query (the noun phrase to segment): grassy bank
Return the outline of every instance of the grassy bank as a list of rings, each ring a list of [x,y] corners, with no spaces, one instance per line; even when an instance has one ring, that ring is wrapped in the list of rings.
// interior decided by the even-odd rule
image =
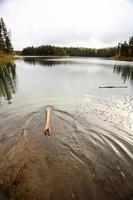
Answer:
[[[126,61],[133,61],[133,57],[120,56],[116,56],[112,58],[114,59],[113,60]]]
[[[15,54],[0,54],[0,66],[6,64],[11,61],[15,59]]]

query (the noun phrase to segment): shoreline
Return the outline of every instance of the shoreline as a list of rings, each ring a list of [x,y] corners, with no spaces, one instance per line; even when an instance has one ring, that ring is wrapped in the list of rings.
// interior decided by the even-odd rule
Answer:
[[[108,57],[96,57],[82,56],[63,56],[49,55],[19,55],[14,57],[30,57],[28,58],[32,57],[30,58],[35,57],[39,57],[54,58],[54,57],[61,58],[69,58],[74,57],[81,58],[79,57],[84,58],[102,58],[111,60],[122,61],[131,61],[132,62],[133,61],[133,57],[118,56]]]
[[[6,64],[11,61],[15,59],[15,54],[0,54],[0,66]]]
[[[50,57],[48,58],[56,57],[60,57],[58,58],[65,57],[72,57],[70,56],[49,56],[51,55],[47,56],[37,56],[39,55],[35,56],[33,56],[29,55],[31,56],[22,55],[8,54],[0,54],[0,65],[2,65],[6,64],[11,61],[14,60],[19,57]],[[119,56],[113,56],[115,57],[111,57],[107,58],[110,59],[118,61],[126,61],[133,62],[133,57]],[[79,57],[81,56],[77,56],[75,57]],[[98,58],[100,58],[99,56]],[[85,57],[86,59],[86,56]]]
[[[132,62],[133,61],[133,57],[119,56],[114,56],[113,58],[112,56],[112,60],[125,61],[131,61]]]

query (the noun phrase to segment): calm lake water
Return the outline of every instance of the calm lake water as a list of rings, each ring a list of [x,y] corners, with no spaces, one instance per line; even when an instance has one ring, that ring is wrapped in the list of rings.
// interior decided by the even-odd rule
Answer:
[[[28,162],[28,171],[24,171],[26,179],[26,187],[34,186],[29,193],[21,192],[19,199],[29,199],[28,194],[33,195],[32,199],[59,199],[66,199],[119,200],[131,199],[133,196],[133,136],[132,132],[133,128],[133,62],[116,61],[99,58],[75,58],[21,57],[0,68],[0,182],[8,180],[10,175],[20,169],[24,164]],[[50,139],[46,139],[42,133],[45,114],[44,109],[46,105],[53,105],[52,122],[52,135]],[[127,88],[108,88],[100,89],[101,86],[127,86]],[[14,192],[20,191],[24,187],[24,183],[20,182]],[[11,194],[13,194],[11,185],[10,187]]]
[[[2,110],[11,107],[20,106],[18,105],[27,106],[37,104],[40,106],[47,102],[54,104],[65,101],[66,103],[70,100],[74,102],[83,100],[90,96],[105,98],[116,96],[126,95],[131,96],[133,93],[133,62],[125,62],[108,60],[104,59],[94,58],[53,58],[53,59],[41,57],[22,57],[4,67],[0,72],[1,77],[0,88],[1,108]],[[99,89],[99,86],[128,86],[128,89]]]

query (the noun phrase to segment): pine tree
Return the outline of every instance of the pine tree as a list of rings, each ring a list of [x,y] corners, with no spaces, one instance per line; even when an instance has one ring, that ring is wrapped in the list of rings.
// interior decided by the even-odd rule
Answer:
[[[10,40],[11,36],[11,35],[10,31],[7,33],[6,42],[7,53],[12,53],[13,51],[12,43],[11,42],[11,38]]]
[[[4,22],[3,18],[1,18],[0,21],[0,49],[5,52],[8,53],[12,53],[13,51],[12,43],[11,42],[11,38],[10,40],[11,36],[10,32],[7,31],[7,28]]]
[[[3,51],[4,51],[5,47],[5,45],[3,33],[2,22],[0,18],[0,50]]]
[[[129,38],[129,56],[133,56],[133,36]]]

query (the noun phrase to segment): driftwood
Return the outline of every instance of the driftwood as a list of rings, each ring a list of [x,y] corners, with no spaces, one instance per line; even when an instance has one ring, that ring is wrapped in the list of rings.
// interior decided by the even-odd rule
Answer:
[[[128,86],[100,86],[102,87],[98,87],[101,88],[128,88]]]
[[[50,136],[51,134],[51,128],[50,124],[51,112],[51,106],[47,106],[46,109],[45,123],[44,126],[44,133],[46,136]]]

